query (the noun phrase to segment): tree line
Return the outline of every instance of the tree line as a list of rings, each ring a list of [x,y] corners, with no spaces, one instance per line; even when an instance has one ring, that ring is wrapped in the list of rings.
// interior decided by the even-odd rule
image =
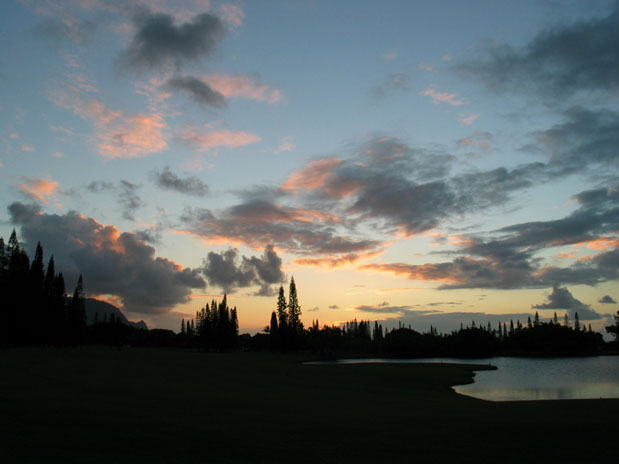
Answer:
[[[222,301],[218,303],[213,299],[210,305],[208,303],[196,313],[195,319],[181,320],[181,327],[179,337],[179,345],[187,347],[195,347],[208,350],[217,350],[217,351],[234,349],[238,347],[238,335],[239,329],[237,311],[236,307],[230,308],[227,302],[227,296],[225,293]]]
[[[43,249],[39,241],[32,262],[18,240],[16,231],[13,230],[7,244],[0,236],[0,293],[3,299],[0,317],[0,346],[53,345],[59,346],[68,345],[74,346],[84,343],[86,336],[86,319],[85,314],[83,281],[80,275],[72,297],[67,297],[63,272],[56,272],[53,255],[45,267]]]
[[[592,330],[591,325],[586,326],[579,321],[578,313],[574,313],[574,322],[570,321],[566,313],[560,321],[556,313],[549,321],[542,321],[537,312],[524,323],[520,321],[500,322],[494,328],[491,324],[479,325],[473,321],[470,325],[443,335],[431,326],[428,332],[422,333],[401,324],[388,330],[376,321],[356,320],[337,325],[320,327],[318,319],[306,330],[298,318],[301,313],[296,285],[292,277],[290,285],[289,300],[286,304],[283,287],[280,288],[275,311],[272,312],[270,322],[262,334],[257,334],[248,341],[252,349],[269,349],[278,351],[299,350],[309,350],[317,354],[330,356],[345,355],[362,355],[366,354],[399,357],[486,357],[503,355],[510,356],[571,356],[595,354],[611,349],[616,350],[619,342],[605,343],[601,334]],[[615,324],[605,328],[608,332],[619,338],[619,310],[615,318]]]
[[[604,343],[601,334],[580,323],[577,312],[572,323],[566,313],[560,321],[556,314],[548,321],[541,321],[538,313],[524,323],[512,321],[495,326],[473,324],[442,335],[433,326],[425,334],[401,323],[389,331],[376,321],[352,321],[336,326],[320,326],[317,319],[306,330],[301,319],[301,307],[294,277],[290,280],[287,299],[283,286],[280,286],[275,307],[264,333],[239,335],[238,308],[228,306],[227,294],[220,302],[213,300],[197,311],[195,317],[181,322],[180,334],[166,329],[146,330],[126,325],[113,315],[102,320],[95,313],[94,324],[86,326],[84,283],[80,274],[72,296],[67,295],[63,273],[56,271],[53,255],[45,267],[43,247],[38,243],[32,261],[19,242],[14,229],[7,243],[0,236],[0,293],[4,297],[0,309],[0,346],[75,346],[88,343],[93,344],[184,347],[219,351],[232,349],[287,351],[307,350],[326,355],[364,354],[413,357],[424,356],[482,357],[499,355],[548,356],[595,354],[607,349],[619,349],[619,310],[614,317],[616,322],[605,329],[617,339],[614,343]]]

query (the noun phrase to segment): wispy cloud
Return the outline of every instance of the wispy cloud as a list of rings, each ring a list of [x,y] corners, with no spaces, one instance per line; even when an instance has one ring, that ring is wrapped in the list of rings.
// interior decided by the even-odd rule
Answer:
[[[275,104],[279,103],[283,101],[283,97],[279,89],[271,87],[251,77],[240,75],[229,75],[214,74],[204,76],[201,80],[213,89],[228,98],[243,98]]]
[[[227,22],[235,26],[241,26],[245,16],[243,9],[239,6],[234,4],[227,3],[223,4],[219,7],[219,11],[223,19]]]
[[[469,103],[468,99],[458,97],[458,94],[454,93],[446,93],[438,92],[433,89],[427,89],[422,92],[422,95],[431,97],[433,103],[436,104],[441,103],[445,103],[450,105],[455,106],[465,105]]]
[[[459,122],[464,125],[472,125],[480,116],[480,114],[479,114],[474,113],[467,116],[463,116],[459,118]]]
[[[48,198],[54,195],[59,187],[59,183],[57,181],[46,179],[39,179],[23,178],[22,183],[18,184],[18,188],[32,198],[46,204]]]
[[[168,126],[162,115],[157,113],[128,115],[120,111],[113,110],[98,99],[82,97],[78,91],[70,87],[65,89],[51,92],[49,96],[50,100],[58,106],[71,111],[78,116],[93,122],[95,129],[92,139],[100,155],[109,159],[122,158],[132,158],[144,156],[160,152],[169,148],[164,136]]]
[[[195,147],[199,151],[207,151],[219,147],[226,147],[235,148],[259,142],[261,138],[254,134],[242,131],[218,130],[210,130],[205,132],[193,126],[188,126],[183,129],[180,135],[181,140]]]
[[[389,75],[386,80],[373,86],[370,90],[371,96],[378,99],[382,99],[399,93],[410,91],[410,75],[406,72],[396,72]]]

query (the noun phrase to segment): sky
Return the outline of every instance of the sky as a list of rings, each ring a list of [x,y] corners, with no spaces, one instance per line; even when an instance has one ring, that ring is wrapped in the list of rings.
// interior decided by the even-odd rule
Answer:
[[[409,324],[423,332],[432,325],[445,332],[467,324],[523,320],[538,311],[542,319],[566,313],[600,330],[619,307],[619,3],[615,1],[339,1],[5,0],[0,7],[0,236],[7,240],[13,228],[31,257],[38,240],[64,274],[71,293],[81,272],[87,295],[118,305],[130,320],[145,320],[149,326],[179,330],[181,318],[190,317],[208,301],[227,293],[230,305],[238,307],[241,332],[256,333],[268,324],[278,288],[295,277],[304,323],[336,324],[355,319]]]

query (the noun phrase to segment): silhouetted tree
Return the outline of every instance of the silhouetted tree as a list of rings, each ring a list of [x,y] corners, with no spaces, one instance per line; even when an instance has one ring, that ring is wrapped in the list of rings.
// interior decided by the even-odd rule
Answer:
[[[77,285],[70,303],[69,306],[67,318],[68,322],[68,333],[69,343],[74,346],[83,343],[85,339],[86,320],[85,313],[85,298],[83,286],[83,279],[81,274],[80,274]]]
[[[574,317],[574,330],[579,331],[580,331],[580,324],[579,317],[577,312],[575,312]]]
[[[614,325],[606,326],[605,328],[606,332],[612,334],[615,338],[616,341],[619,341],[619,311],[617,311],[617,312],[613,317],[615,322]]]
[[[279,341],[279,331],[278,326],[277,315],[275,311],[272,311],[269,327],[269,337],[271,349],[278,347]]]

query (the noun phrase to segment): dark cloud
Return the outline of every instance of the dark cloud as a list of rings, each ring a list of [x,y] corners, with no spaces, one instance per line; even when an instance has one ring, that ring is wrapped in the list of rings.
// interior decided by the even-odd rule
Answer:
[[[282,261],[275,251],[272,245],[267,245],[262,257],[249,257],[242,256],[239,261],[239,250],[231,248],[221,253],[209,252],[203,263],[201,271],[211,285],[218,286],[228,293],[233,293],[239,288],[244,288],[256,285],[260,287],[256,295],[263,296],[274,296],[276,291],[273,286],[283,282],[287,279],[281,269]]]
[[[181,218],[192,233],[210,239],[219,239],[248,244],[253,247],[259,247],[266,243],[272,243],[287,251],[302,254],[316,254],[320,255],[344,253],[372,250],[380,245],[379,241],[364,238],[358,239],[338,234],[336,230],[338,225],[337,219],[321,211],[282,206],[268,200],[256,199],[238,204],[224,211],[218,216],[214,216],[210,211],[202,210],[196,215],[194,210],[187,210]]]
[[[135,221],[135,214],[137,210],[146,205],[138,193],[141,186],[126,180],[121,179],[117,185],[110,182],[99,180],[91,182],[84,187],[88,192],[98,194],[108,192],[114,193],[118,204],[121,208],[122,217],[131,221]]]
[[[216,219],[210,210],[203,208],[196,208],[186,207],[178,218],[184,224],[199,224],[203,222],[215,221]]]
[[[310,309],[306,310],[309,312],[315,312],[320,310],[320,308],[316,306],[317,307],[314,307]]]
[[[599,303],[606,304],[617,304],[617,302],[615,299],[608,295],[605,295],[598,300]]]
[[[121,66],[140,71],[160,69],[170,65],[179,68],[183,63],[195,61],[212,53],[225,34],[225,28],[221,20],[217,17],[208,13],[200,14],[194,17],[192,21],[177,25],[172,15],[152,12],[146,9],[141,9],[133,18],[136,32],[128,48],[120,54],[119,61]]]
[[[167,80],[165,86],[171,89],[182,91],[188,93],[193,100],[200,105],[221,107],[226,105],[226,99],[224,95],[214,89],[209,85],[196,77],[186,76],[178,76]]]
[[[168,165],[161,172],[157,171],[153,172],[153,177],[155,181],[156,185],[164,189],[171,190],[181,193],[198,196],[204,196],[208,194],[209,190],[208,186],[195,176],[180,177],[172,172]]]
[[[582,205],[576,211],[563,219],[516,224],[496,231],[494,240],[473,235],[462,236],[460,248],[456,253],[461,255],[448,262],[415,265],[402,263],[374,264],[363,265],[360,269],[387,272],[413,279],[435,281],[442,281],[441,289],[472,288],[495,288],[499,289],[540,288],[564,284],[581,284],[592,285],[619,279],[619,249],[614,245],[619,227],[619,194],[615,186],[582,192],[574,198]],[[580,260],[569,266],[561,268],[546,265],[543,259],[537,256],[538,252],[553,247],[588,243],[607,248],[592,257]]]
[[[377,99],[382,99],[403,92],[410,90],[410,77],[408,73],[402,72],[391,73],[385,81],[372,87],[370,90],[370,95]]]
[[[85,187],[89,192],[94,193],[98,193],[106,191],[113,190],[114,188],[114,184],[110,182],[104,181],[99,181],[93,181],[91,182]]]
[[[339,306],[335,304],[333,305],[328,306],[329,310],[330,309],[336,310],[339,309]]]
[[[139,186],[121,178],[117,192],[117,196],[118,202],[122,209],[122,217],[131,221],[135,221],[135,212],[141,207],[145,205],[141,198],[137,193]]]
[[[145,242],[153,245],[157,245],[161,243],[162,233],[159,227],[149,228],[145,229],[137,230],[133,232],[139,239]]]
[[[90,42],[96,30],[96,24],[89,21],[70,16],[65,14],[61,19],[46,18],[37,24],[33,30],[33,34],[43,39],[48,43],[59,45],[67,41],[73,42],[81,45]]]
[[[583,303],[572,295],[567,288],[555,286],[552,291],[547,297],[547,302],[532,306],[536,309],[545,309],[552,310],[556,309],[561,310],[567,310],[568,314],[571,319],[575,318],[575,313],[578,313],[580,320],[591,320],[600,319],[603,317],[588,305]]]
[[[583,171],[589,166],[594,165],[616,171],[619,164],[619,113],[607,109],[595,110],[577,107],[564,111],[564,121],[548,129],[532,133],[534,142],[523,148],[546,155],[549,159],[549,164],[556,174],[563,175]]]
[[[608,16],[547,28],[536,35],[528,44],[519,48],[504,44],[491,44],[486,46],[483,57],[457,65],[457,69],[475,77],[496,91],[510,91],[530,94],[534,92],[546,100],[555,102],[581,91],[600,91],[614,93],[619,89],[619,48],[615,46],[619,41],[619,4],[615,3],[614,8]]]
[[[544,163],[531,163],[509,169],[499,168],[486,171],[473,171],[449,177],[449,171],[456,158],[442,150],[426,150],[414,148],[397,139],[386,137],[373,139],[347,159],[325,158],[315,160],[289,177],[282,189],[304,195],[309,203],[315,202],[322,208],[329,208],[351,221],[372,223],[390,233],[395,230],[413,234],[421,233],[436,227],[448,218],[504,205],[511,201],[515,193],[552,178]]]
[[[14,202],[8,208],[13,223],[20,228],[19,236],[31,250],[39,240],[48,256],[54,255],[57,269],[64,273],[69,288],[75,283],[79,274],[83,274],[86,290],[89,295],[105,294],[116,295],[123,299],[124,310],[146,314],[161,314],[170,311],[175,305],[190,301],[191,288],[203,288],[207,285],[197,269],[182,268],[177,264],[163,257],[156,256],[156,250],[133,233],[123,233],[113,226],[102,224],[73,211],[60,215],[43,213],[35,206]]]

